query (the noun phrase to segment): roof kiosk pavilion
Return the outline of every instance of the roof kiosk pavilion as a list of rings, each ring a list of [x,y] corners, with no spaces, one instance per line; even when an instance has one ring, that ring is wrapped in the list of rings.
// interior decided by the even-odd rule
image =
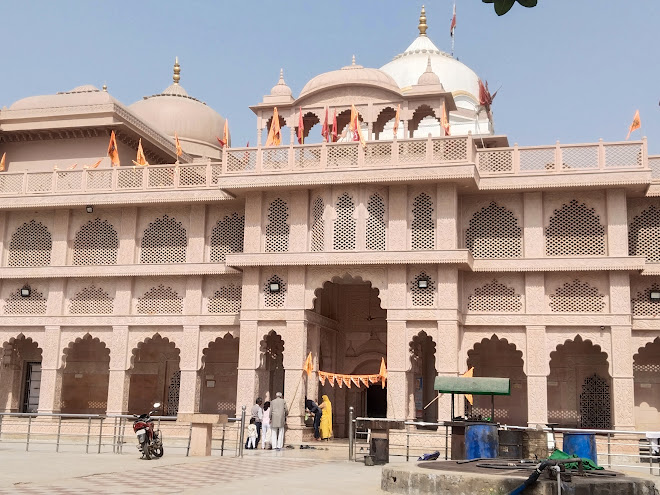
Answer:
[[[301,440],[303,397],[331,396],[336,436],[344,436],[349,405],[360,415],[448,420],[448,399],[427,408],[435,375],[457,375],[474,365],[475,375],[511,377],[512,395],[497,400],[496,417],[500,422],[521,425],[554,422],[573,427],[648,429],[660,422],[660,200],[660,157],[648,157],[646,141],[521,147],[494,133],[489,116],[479,104],[477,74],[436,47],[427,35],[424,12],[413,44],[380,69],[362,67],[357,62],[312,78],[296,98],[282,77],[256,106],[257,148],[220,148],[216,136],[221,134],[225,118],[183,89],[177,60],[173,85],[128,107],[94,86],[20,100],[0,111],[0,155],[7,153],[6,171],[0,173],[0,336],[3,347],[0,375],[0,409],[10,411],[119,414],[146,410],[152,401],[164,402],[166,415],[180,412],[237,413],[256,398],[282,391],[290,404],[288,440]],[[337,113],[338,135],[345,136],[352,104],[357,108],[367,144],[341,138],[337,143],[293,144],[301,107],[306,135],[318,136],[326,108]],[[388,367],[387,388],[319,385],[317,370],[350,374],[377,373],[383,357]],[[277,147],[262,146],[277,105],[285,143]],[[112,168],[108,157],[91,167],[104,154],[114,129],[122,166]],[[131,160],[140,139],[150,166],[133,168]],[[300,385],[303,363],[311,350],[314,373]],[[440,123],[443,107],[450,113],[451,136],[444,136]],[[477,397],[472,413],[489,415],[490,404]],[[176,165],[175,131],[184,150]],[[400,104],[400,124],[394,137],[394,117]]]

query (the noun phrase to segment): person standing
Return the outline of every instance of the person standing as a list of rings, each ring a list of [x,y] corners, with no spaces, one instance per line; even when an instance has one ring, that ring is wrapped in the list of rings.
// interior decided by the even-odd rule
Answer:
[[[332,437],[333,433],[332,428],[332,406],[330,401],[327,395],[322,395],[322,403],[318,406],[322,410],[322,414],[320,426],[321,438],[324,440],[328,440]]]
[[[255,402],[251,410],[250,423],[253,418],[257,431],[257,436],[255,444],[259,443],[262,426],[263,411],[261,405],[263,401],[261,397],[258,397]],[[248,448],[248,442],[246,441],[245,447]]]
[[[320,424],[322,415],[322,411],[319,407],[314,401],[310,399],[305,399],[305,406],[308,411],[314,415],[313,427],[314,429],[314,436],[315,440],[321,440],[320,429]]]
[[[288,407],[282,396],[282,392],[276,392],[276,398],[271,402],[270,409],[271,411],[270,416],[270,420],[272,435],[272,448],[279,450],[283,448],[284,442],[284,432],[286,420],[288,413]]]
[[[263,408],[262,429],[261,434],[261,446],[264,450],[266,442],[270,442],[271,438],[270,431],[270,416],[271,412],[270,407],[270,401],[265,401]],[[272,443],[271,446],[272,449]]]
[[[248,440],[247,449],[256,449],[257,430],[254,418],[251,418],[247,430],[248,436]]]

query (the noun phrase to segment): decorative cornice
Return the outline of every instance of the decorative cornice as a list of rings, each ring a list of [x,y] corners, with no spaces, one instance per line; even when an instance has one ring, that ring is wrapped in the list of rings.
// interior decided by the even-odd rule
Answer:
[[[656,318],[640,317],[632,316],[632,330],[653,330],[660,331],[660,318]]]
[[[71,266],[14,267],[0,267],[0,279],[38,279],[61,278],[73,278],[124,277],[186,276],[203,275],[241,275],[240,271],[234,269],[218,263],[179,263],[177,264],[149,264],[115,265]]]
[[[478,189],[485,190],[537,190],[563,188],[591,187],[639,185],[648,185],[651,181],[651,171],[647,169],[635,169],[633,170],[618,171],[599,170],[595,171],[566,173],[524,174],[515,175],[511,174],[495,175],[481,175],[481,181]]]
[[[495,314],[491,313],[487,314],[479,313],[481,314],[465,314],[463,324],[466,326],[525,326],[529,325],[542,326],[594,326],[631,325],[631,316],[628,314],[617,315],[602,313],[597,313],[581,314],[577,313],[521,314]]]
[[[536,258],[496,259],[475,259],[473,263],[473,271],[478,272],[531,272],[554,271],[588,271],[611,270],[636,271],[644,269],[646,260],[644,256],[631,256],[627,257],[558,257]]]
[[[67,316],[51,315],[28,315],[24,316],[4,315],[0,318],[0,327],[35,327],[56,326],[66,327],[111,326],[180,326],[189,325],[234,326],[239,325],[239,315],[221,314],[223,315],[86,315],[82,316],[76,315]]]
[[[648,261],[641,272],[641,275],[650,276],[659,276],[660,274],[660,263],[648,263]]]

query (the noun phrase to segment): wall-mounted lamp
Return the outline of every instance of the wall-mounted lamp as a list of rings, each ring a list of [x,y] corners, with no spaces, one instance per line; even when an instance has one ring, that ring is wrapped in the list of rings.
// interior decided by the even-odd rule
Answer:
[[[658,290],[651,290],[649,294],[649,297],[651,301],[660,301],[660,291]]]
[[[94,209],[92,205],[87,205],[86,208],[86,212],[90,214],[93,213]]]
[[[31,293],[31,289],[30,286],[26,284],[20,289],[20,293],[21,297],[30,297]]]
[[[270,293],[279,293],[281,289],[280,284],[281,283],[275,282],[271,282],[269,285],[269,289]]]
[[[427,289],[428,287],[429,280],[427,279],[422,278],[417,281],[417,287],[421,289]]]

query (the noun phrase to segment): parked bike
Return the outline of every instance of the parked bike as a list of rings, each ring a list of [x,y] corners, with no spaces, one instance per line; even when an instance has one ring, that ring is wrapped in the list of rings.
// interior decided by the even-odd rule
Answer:
[[[160,430],[154,428],[154,422],[151,415],[157,412],[157,409],[162,405],[156,402],[153,406],[154,410],[144,414],[139,415],[132,415],[136,418],[133,425],[133,428],[139,443],[138,448],[145,459],[149,460],[153,457],[159,458],[163,456],[164,452],[162,441],[162,436]]]

